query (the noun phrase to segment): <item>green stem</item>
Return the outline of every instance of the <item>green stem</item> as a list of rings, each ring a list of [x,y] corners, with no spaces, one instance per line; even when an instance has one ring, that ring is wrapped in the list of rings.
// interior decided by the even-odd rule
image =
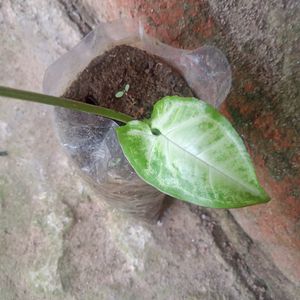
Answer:
[[[125,114],[109,109],[88,104],[81,102],[59,97],[56,97],[42,94],[28,91],[15,89],[6,87],[0,86],[0,96],[12,98],[45,104],[50,105],[62,107],[78,111],[90,113],[125,123],[130,122],[133,118]]]

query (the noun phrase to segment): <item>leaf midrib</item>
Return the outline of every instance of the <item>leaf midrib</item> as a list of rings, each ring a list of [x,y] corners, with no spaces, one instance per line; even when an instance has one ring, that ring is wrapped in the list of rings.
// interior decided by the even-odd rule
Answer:
[[[236,178],[231,176],[231,175],[224,173],[224,172],[213,165],[198,157],[194,154],[188,151],[184,148],[175,142],[168,138],[165,134],[161,133],[161,137],[162,135],[165,139],[184,152],[189,154],[198,160],[202,162],[210,168],[214,169],[216,171],[222,175],[228,178],[234,182],[235,182],[246,189],[248,191],[255,196],[261,197],[259,196],[261,196],[258,190],[255,189],[250,186],[249,185],[242,182]]]

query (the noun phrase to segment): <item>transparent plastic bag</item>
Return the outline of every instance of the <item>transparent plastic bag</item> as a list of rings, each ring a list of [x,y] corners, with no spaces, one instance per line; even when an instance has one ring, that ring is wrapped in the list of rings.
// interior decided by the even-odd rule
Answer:
[[[142,49],[151,54],[157,55],[179,71],[193,90],[196,96],[218,107],[228,94],[231,86],[231,70],[226,58],[219,50],[214,47],[206,46],[190,51],[173,48],[160,42],[146,34],[141,23],[136,20],[125,19],[107,23],[100,24],[90,33],[74,48],[60,58],[47,69],[44,79],[44,93],[59,96],[63,94],[70,85],[94,58],[117,45],[126,44]],[[61,142],[69,155],[79,168],[87,181],[92,185],[97,193],[112,207],[131,215],[148,219],[156,219],[161,211],[164,195],[160,192],[140,179],[136,174],[124,156],[116,137],[115,130],[117,123],[111,120],[94,115],[57,108],[55,112],[55,119]]]

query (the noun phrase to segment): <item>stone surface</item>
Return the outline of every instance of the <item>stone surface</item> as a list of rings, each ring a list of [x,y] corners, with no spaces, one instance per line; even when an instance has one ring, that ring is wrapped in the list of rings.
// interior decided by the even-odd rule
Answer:
[[[54,137],[51,120],[51,109],[48,107],[11,101],[7,102],[0,99],[0,150],[6,150],[8,155],[0,157],[0,298],[5,300],[26,299],[73,299],[63,291],[57,267],[58,261],[63,251],[63,237],[64,231],[71,223],[72,219],[69,215],[68,209],[62,200],[67,191],[68,196],[76,201],[80,196],[81,183],[72,177],[73,172],[66,159],[61,153],[59,144]],[[41,90],[42,77],[47,66],[79,40],[80,36],[68,19],[63,19],[61,10],[57,4],[40,1],[0,1],[0,64],[1,68],[0,83],[12,86],[34,90]]]
[[[222,107],[222,112],[228,116],[237,130],[243,137],[254,160],[260,181],[273,199],[269,204],[231,211],[238,221],[252,238],[258,241],[286,276],[299,285],[300,269],[295,267],[300,265],[300,163],[299,159],[300,147],[300,97],[300,85],[299,46],[300,2],[295,0],[283,1],[236,1],[232,0],[222,1],[209,0],[205,1],[185,0],[110,0],[104,4],[94,0],[84,0],[83,2],[92,7],[94,12],[103,21],[120,17],[143,16],[150,33],[165,42],[177,47],[194,48],[204,44],[216,45],[227,55],[233,71],[233,85],[231,93]]]
[[[300,195],[299,191],[300,181],[300,163],[299,159],[300,147],[299,125],[300,118],[299,49],[300,42],[299,29],[300,3],[296,1],[289,1],[283,2],[271,1],[264,3],[257,1],[241,1],[237,4],[232,1],[227,1],[222,6],[212,2],[214,14],[223,26],[227,42],[233,47],[228,54],[237,53],[236,58],[231,57],[237,67],[236,78],[231,95],[224,108],[228,113],[236,127],[243,136],[255,161],[259,177],[273,200],[267,205],[248,208],[232,211],[238,221],[253,239],[257,239],[265,249],[270,254],[277,265],[290,279],[299,284],[300,272],[300,254]]]
[[[0,156],[0,299],[10,300],[111,299],[296,299],[300,292],[298,287],[287,279],[261,250],[258,244],[246,235],[228,212],[223,210],[207,210],[176,201],[172,203],[159,223],[151,225],[125,218],[104,208],[99,195],[95,195],[78,175],[72,164],[62,151],[55,133],[52,118],[52,108],[40,105],[0,99],[0,151],[7,151],[7,155]],[[95,12],[101,9],[100,4],[91,2],[86,6],[79,2],[35,0],[21,1],[0,1],[0,84],[41,91],[43,73],[48,65],[78,42],[82,34],[94,26],[96,18],[90,11],[92,4]],[[116,15],[138,11],[151,13],[150,5],[146,7],[136,1],[126,8],[126,1],[118,2],[110,1],[105,6],[102,2],[101,19],[108,18],[111,7]],[[196,42],[193,37],[202,36],[203,29],[192,34],[185,33],[173,39],[185,46],[195,46]],[[208,6],[202,2],[194,9],[191,2],[183,10],[196,14],[188,26],[192,26],[197,20],[197,12],[208,12]],[[184,3],[180,1],[169,1],[164,14]],[[208,19],[200,17],[200,24],[209,23]],[[275,238],[274,247],[279,246]],[[158,2],[154,5],[165,5]]]

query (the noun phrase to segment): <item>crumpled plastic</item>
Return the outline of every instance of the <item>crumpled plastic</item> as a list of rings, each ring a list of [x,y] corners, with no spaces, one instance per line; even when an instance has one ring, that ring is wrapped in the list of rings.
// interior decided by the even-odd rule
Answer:
[[[160,57],[180,72],[197,97],[217,107],[224,101],[231,87],[231,71],[228,61],[221,51],[214,47],[205,46],[192,50],[177,49],[162,43],[146,34],[140,21],[129,19],[123,19],[108,23],[101,23],[71,50],[56,61],[47,69],[44,79],[44,93],[56,96],[61,96],[82,71],[87,67],[91,60],[117,45],[125,44],[137,47]],[[55,115],[56,128],[62,144],[68,154],[80,170],[82,175],[99,195],[99,198],[104,199],[110,206],[130,215],[151,220],[157,219],[161,211],[165,195],[140,179],[134,171],[123,154],[115,133],[115,128],[119,125],[112,120],[90,114],[73,111],[61,108],[55,108]]]

